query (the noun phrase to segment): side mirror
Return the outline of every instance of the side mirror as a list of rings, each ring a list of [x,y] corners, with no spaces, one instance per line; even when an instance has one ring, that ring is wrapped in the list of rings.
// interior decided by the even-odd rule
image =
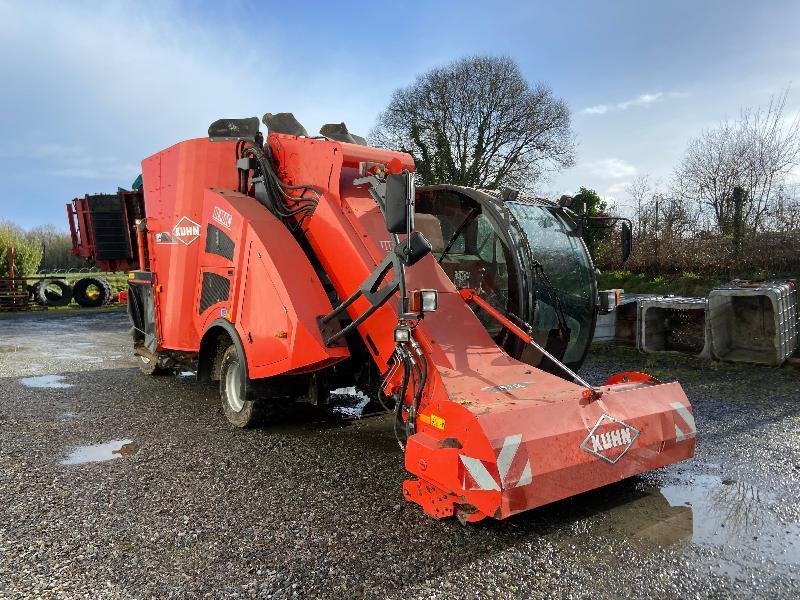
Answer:
[[[408,233],[414,228],[414,205],[415,191],[413,174],[405,171],[400,174],[387,174],[386,181],[384,216],[387,228],[390,233]]]
[[[395,251],[398,257],[402,259],[406,266],[411,266],[415,264],[430,253],[432,248],[429,241],[419,232],[413,232],[409,237],[398,245]]]
[[[621,241],[622,263],[626,262],[630,255],[632,250],[632,232],[630,224],[626,221],[623,221],[621,227]]]

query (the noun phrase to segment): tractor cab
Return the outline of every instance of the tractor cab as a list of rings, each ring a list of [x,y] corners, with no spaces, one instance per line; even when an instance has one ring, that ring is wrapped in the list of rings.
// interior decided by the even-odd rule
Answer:
[[[495,308],[520,325],[531,324],[533,338],[548,351],[571,368],[578,368],[583,361],[590,345],[596,320],[597,296],[595,274],[591,259],[575,224],[564,210],[549,201],[518,196],[505,200],[497,193],[450,185],[417,187],[416,202],[416,228],[431,242],[433,255],[458,289],[471,288]],[[512,356],[529,364],[561,374],[535,347],[523,343],[495,320],[477,308],[478,316],[494,340]]]

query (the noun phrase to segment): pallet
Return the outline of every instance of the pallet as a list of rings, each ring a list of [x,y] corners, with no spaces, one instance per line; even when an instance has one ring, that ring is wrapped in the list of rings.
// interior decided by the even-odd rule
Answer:
[[[32,303],[25,279],[19,278],[0,278],[0,311],[19,311],[30,310]]]

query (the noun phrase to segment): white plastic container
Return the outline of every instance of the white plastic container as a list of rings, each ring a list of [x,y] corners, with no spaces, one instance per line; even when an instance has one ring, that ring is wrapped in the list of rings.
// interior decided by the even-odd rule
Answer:
[[[778,281],[774,282],[736,282],[711,290],[709,297],[709,317],[712,333],[712,348],[714,356],[725,361],[780,365],[797,349],[798,333],[797,293],[794,281]]]
[[[593,341],[598,342],[611,342],[615,340],[616,334],[616,321],[617,313],[616,309],[606,313],[599,313],[597,319],[594,332]]]
[[[710,335],[708,319],[708,301],[704,298],[668,297],[646,298],[639,300],[637,347],[642,351],[648,353],[678,352],[697,356],[710,357]]]

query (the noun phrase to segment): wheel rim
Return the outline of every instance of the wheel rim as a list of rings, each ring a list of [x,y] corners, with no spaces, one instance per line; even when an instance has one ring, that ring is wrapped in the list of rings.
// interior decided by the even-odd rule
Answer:
[[[231,409],[235,412],[240,412],[244,405],[244,400],[241,395],[241,368],[237,359],[226,371],[225,380],[226,400]]]

